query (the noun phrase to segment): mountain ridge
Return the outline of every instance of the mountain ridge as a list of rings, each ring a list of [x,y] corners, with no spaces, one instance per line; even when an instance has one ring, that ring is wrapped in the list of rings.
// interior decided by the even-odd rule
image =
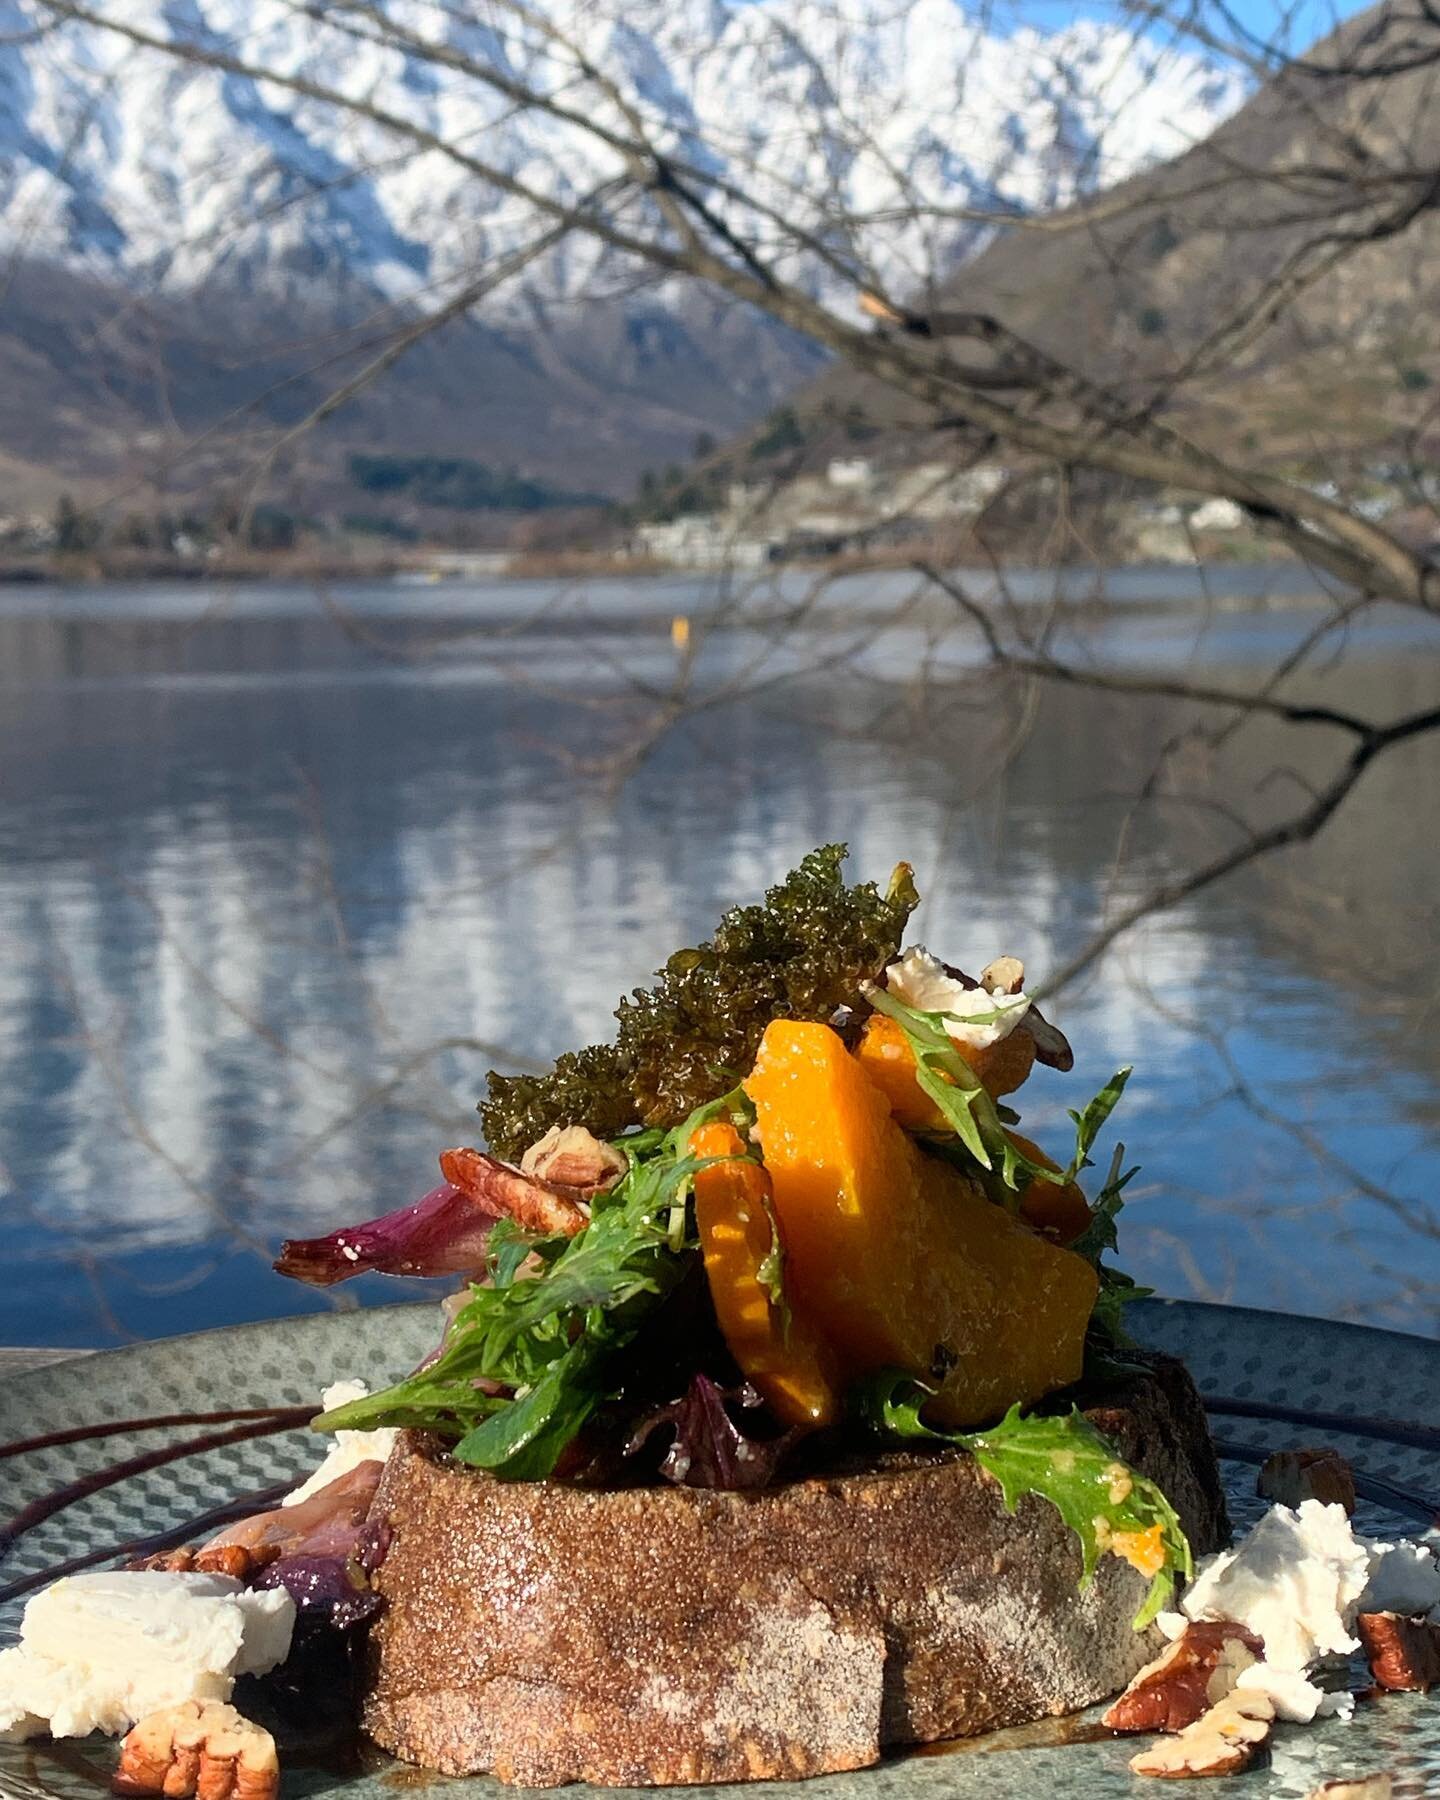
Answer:
[[[995,316],[1019,337],[1142,406],[1160,396],[1171,417],[1199,427],[1221,453],[1324,479],[1326,461],[1357,468],[1398,454],[1401,441],[1421,427],[1440,382],[1440,218],[1431,202],[1395,234],[1379,229],[1294,297],[1263,330],[1218,339],[1218,327],[1242,317],[1310,242],[1365,229],[1384,214],[1365,202],[1366,178],[1401,205],[1409,170],[1417,192],[1440,163],[1440,69],[1402,68],[1383,74],[1387,21],[1402,17],[1383,3],[1349,20],[1306,59],[1340,75],[1286,69],[1184,155],[1117,183],[1100,206],[1055,215],[1041,232],[1020,226],[998,233],[980,254],[953,273],[928,302],[941,324],[947,311]],[[821,375],[805,404],[858,408],[879,419],[917,418],[883,390],[837,368]],[[1167,386],[1214,340],[1217,349],[1171,398]]]
[[[33,289],[58,288],[50,334],[13,296],[0,306],[0,372],[13,394],[0,408],[0,453],[83,477],[161,482],[187,439],[250,402],[236,442],[288,423],[289,403],[314,391],[301,346],[339,336],[342,368],[357,366],[366,313],[409,318],[525,239],[515,204],[436,156],[401,155],[378,127],[245,77],[174,61],[93,27],[65,26],[25,38],[45,14],[33,0],[0,0],[0,241]],[[887,9],[875,0],[632,1],[550,0],[547,16],[633,91],[660,141],[779,205],[884,210],[911,188],[946,204],[1047,210],[1200,136],[1240,99],[1234,78],[1095,21],[998,35],[948,0]],[[375,393],[347,407],[304,460],[323,493],[347,448],[461,450],[584,487],[623,493],[644,467],[688,456],[697,431],[734,432],[817,370],[811,347],[687,282],[641,279],[612,253],[577,235],[535,264],[469,320],[407,355]],[[604,155],[544,114],[512,114],[481,81],[348,35],[277,0],[125,0],[125,22],[160,37],[221,46],[257,63],[371,99],[453,140],[483,144],[487,158],[554,198],[572,200],[610,172]],[[449,51],[556,88],[558,64],[525,32],[438,12]],[[937,242],[914,225],[881,234],[897,280],[924,260],[949,265],[976,248],[975,226],[958,222]],[[87,438],[81,366],[98,358],[97,428]],[[61,369],[50,408],[41,377],[47,354]],[[46,412],[56,412],[57,455],[41,442]]]

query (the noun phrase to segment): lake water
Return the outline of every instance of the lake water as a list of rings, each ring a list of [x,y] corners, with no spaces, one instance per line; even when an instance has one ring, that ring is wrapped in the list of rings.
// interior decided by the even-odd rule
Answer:
[[[1134,796],[1167,739],[1179,785],[1261,813],[1288,805],[1348,747],[1330,731],[1250,727],[1218,751],[1185,734],[1197,717],[1174,703],[1055,689],[1036,695],[976,670],[975,638],[893,575],[814,591],[798,576],[745,603],[699,582],[378,586],[330,590],[177,586],[0,590],[0,1167],[6,1186],[0,1342],[103,1344],[404,1292],[374,1277],[319,1297],[269,1272],[277,1240],[385,1211],[433,1185],[438,1148],[475,1139],[474,1103],[491,1063],[519,1066],[605,1034],[614,998],[819,841],[847,839],[856,871],[880,877],[906,856],[927,898],[916,933],[970,967],[1004,950],[1042,974],[1081,944],[1111,906],[1228,840],[1222,810],[1172,799],[1135,811]],[[1433,747],[1421,743],[1382,760],[1316,844],[1156,917],[1048,1008],[1076,1044],[1074,1074],[1039,1073],[1023,1097],[1028,1129],[1063,1153],[1074,1106],[1124,1061],[1137,1065],[1119,1131],[1141,1168],[1125,1223],[1124,1262],[1157,1289],[1434,1331],[1440,1319],[1440,1032],[1433,955],[1440,874]],[[1314,626],[1325,603],[1275,572],[1127,573],[1101,608],[1073,575],[1060,637],[1102,661],[1248,683]],[[1382,717],[1440,698],[1433,626],[1382,613],[1299,687]],[[693,619],[688,651],[671,636],[675,615]],[[1020,593],[1038,609],[1049,586],[1037,578]]]

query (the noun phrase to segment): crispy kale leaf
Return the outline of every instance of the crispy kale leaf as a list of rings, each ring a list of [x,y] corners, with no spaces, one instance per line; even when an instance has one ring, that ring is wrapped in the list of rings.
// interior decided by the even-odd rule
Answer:
[[[617,1043],[567,1054],[543,1077],[489,1075],[489,1098],[479,1106],[487,1140],[494,1153],[514,1159],[552,1125],[582,1123],[601,1136],[613,1136],[633,1125],[673,1127],[698,1106],[722,1093],[750,1069],[765,1026],[777,1016],[821,1021],[858,1000],[861,984],[875,977],[898,952],[904,927],[918,900],[908,865],[899,865],[883,895],[872,882],[846,887],[841,870],[847,847],[838,843],[816,849],[760,903],[730,909],[709,941],[672,955],[650,989],[639,989],[619,1003]]]
[[[1078,1409],[1056,1416],[1023,1414],[1017,1405],[994,1427],[971,1433],[949,1432],[930,1427],[921,1415],[934,1390],[893,1369],[860,1384],[853,1401],[861,1420],[879,1437],[940,1439],[967,1449],[1000,1484],[1007,1509],[1013,1512],[1024,1494],[1036,1495],[1053,1505],[1080,1542],[1082,1557],[1081,1591],[1089,1585],[1102,1554],[1115,1554],[1152,1577],[1147,1596],[1133,1622],[1137,1631],[1147,1626],[1171,1599],[1177,1573],[1188,1578],[1192,1568],[1191,1550],[1176,1513],[1157,1485],[1122,1462],[1111,1444]]]
[[[487,1142],[493,1153],[516,1162],[528,1146],[542,1138],[552,1125],[582,1123],[602,1139],[618,1136],[639,1121],[628,1058],[618,1045],[600,1045],[562,1054],[548,1074],[504,1076],[493,1071],[487,1076],[489,1098],[478,1106]]]

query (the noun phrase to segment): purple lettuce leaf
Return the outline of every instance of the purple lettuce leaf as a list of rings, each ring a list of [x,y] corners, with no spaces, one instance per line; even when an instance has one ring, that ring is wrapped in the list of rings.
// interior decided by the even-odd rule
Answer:
[[[731,1405],[750,1410],[762,1406],[760,1394],[749,1384],[725,1390],[704,1374],[696,1373],[683,1397],[643,1417],[626,1446],[626,1455],[636,1455],[659,1429],[671,1429],[674,1435],[659,1467],[663,1477],[681,1486],[736,1490],[764,1488],[774,1480],[780,1461],[803,1433],[796,1428],[771,1437],[751,1436],[732,1418]]]

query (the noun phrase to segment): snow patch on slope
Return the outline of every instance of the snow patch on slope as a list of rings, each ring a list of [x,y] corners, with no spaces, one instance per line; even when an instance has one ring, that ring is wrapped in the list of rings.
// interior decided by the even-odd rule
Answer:
[[[950,267],[978,241],[965,218],[901,219],[912,203],[1047,210],[1186,148],[1241,102],[1240,83],[1118,26],[1084,19],[1047,34],[1025,26],[1001,35],[947,0],[547,0],[545,15],[637,105],[659,145],[814,229],[841,211],[866,218],[858,246],[899,290]],[[394,300],[435,292],[534,235],[534,209],[435,151],[419,150],[378,123],[244,74],[187,65],[92,26],[37,30],[43,10],[30,0],[0,0],[0,239],[129,281],[184,291],[214,280],[275,294],[322,291],[342,277]],[[196,45],[354,97],[470,153],[554,202],[574,202],[623,168],[618,155],[571,122],[515,107],[464,66],[443,66],[372,37],[359,7],[347,28],[314,18],[288,0],[96,0],[141,33]],[[589,118],[619,125],[618,110],[549,39],[501,9],[464,18],[432,0],[389,0],[388,17],[455,59],[523,79]],[[508,291],[511,308],[572,299],[621,272],[613,252],[575,238]],[[797,261],[784,271],[823,291],[834,278]],[[765,221],[732,204],[730,221],[763,238]]]

